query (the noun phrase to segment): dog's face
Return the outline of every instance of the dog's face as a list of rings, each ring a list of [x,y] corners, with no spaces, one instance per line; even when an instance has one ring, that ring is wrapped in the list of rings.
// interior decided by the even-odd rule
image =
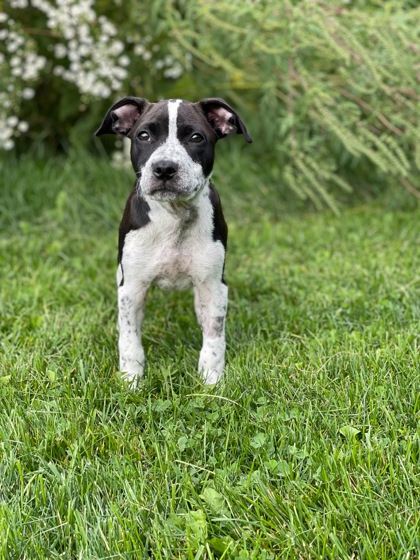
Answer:
[[[131,149],[132,162],[139,180],[139,185],[142,193],[158,200],[187,200],[194,197],[204,187],[210,176],[213,165],[216,135],[201,111],[197,107],[177,100],[150,105],[138,120],[130,136],[132,144]]]
[[[183,201],[192,199],[203,189],[209,179],[213,168],[215,144],[218,139],[234,133],[243,134],[249,143],[251,140],[242,121],[235,111],[221,99],[208,99],[195,103],[179,100],[167,100],[153,103],[137,98],[124,98],[111,107],[96,134],[117,133],[128,136],[131,140],[131,160],[138,179],[138,185],[143,196],[162,201]]]

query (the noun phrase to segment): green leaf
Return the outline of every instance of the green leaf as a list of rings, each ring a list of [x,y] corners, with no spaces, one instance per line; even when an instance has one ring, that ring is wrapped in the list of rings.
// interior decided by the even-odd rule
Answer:
[[[186,529],[187,531],[187,535],[191,537],[199,543],[205,543],[207,539],[207,535],[208,533],[206,517],[205,513],[201,510],[188,512]]]
[[[357,437],[361,432],[360,430],[350,425],[345,425],[340,428],[339,433],[347,439],[353,439]]]
[[[258,449],[259,449],[265,445],[266,441],[266,436],[263,432],[259,432],[252,438],[250,443],[253,448]]]
[[[171,513],[166,520],[166,523],[170,526],[175,528],[181,530],[184,528],[185,523],[185,519],[184,519],[180,516],[174,513]]]
[[[177,440],[178,447],[181,452],[185,450],[187,442],[188,442],[188,437],[184,436],[182,436]]]
[[[230,548],[234,545],[235,541],[229,537],[225,537],[221,538],[217,537],[215,537],[209,540],[209,544],[211,548],[216,554],[221,555],[223,554]]]
[[[170,408],[172,405],[172,401],[168,399],[164,400],[160,400],[160,399],[154,403],[153,408],[155,410],[158,412],[163,412]]]
[[[264,464],[267,468],[267,469],[271,471],[275,471],[278,465],[278,461],[274,459],[270,459],[272,460],[265,461]]]
[[[57,372],[53,370],[47,369],[46,372],[46,374],[48,378],[51,382],[55,382],[57,377]]]
[[[203,490],[203,492],[200,496],[207,504],[210,508],[214,514],[219,515],[227,514],[228,511],[225,505],[225,498],[218,492],[214,489],[209,487]]]

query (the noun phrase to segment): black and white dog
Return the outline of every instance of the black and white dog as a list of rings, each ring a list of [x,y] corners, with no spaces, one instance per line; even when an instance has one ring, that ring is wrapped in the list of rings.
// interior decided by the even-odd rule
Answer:
[[[114,104],[109,110],[96,134],[123,134],[131,139],[131,159],[137,178],[127,202],[119,230],[119,244],[117,281],[118,287],[120,368],[129,382],[134,385],[143,377],[145,357],[141,341],[141,331],[146,295],[150,285],[155,284],[164,289],[186,289],[193,286],[195,311],[203,332],[203,340],[198,369],[207,384],[215,384],[223,373],[225,349],[225,320],[228,290],[223,278],[227,235],[227,228],[218,194],[210,181],[216,141],[230,134],[243,134],[247,142],[252,142],[244,124],[236,112],[222,99],[210,98],[194,103],[176,99],[150,103],[143,98],[126,97]]]

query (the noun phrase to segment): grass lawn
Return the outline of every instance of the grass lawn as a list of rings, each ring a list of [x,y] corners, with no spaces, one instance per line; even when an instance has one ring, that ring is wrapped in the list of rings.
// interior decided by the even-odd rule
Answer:
[[[230,290],[227,330],[227,364],[225,380],[214,389],[203,386],[195,372],[201,342],[190,293],[164,293],[152,289],[145,320],[144,341],[149,362],[143,388],[131,392],[118,377],[115,280],[117,227],[131,182],[131,173],[110,168],[108,162],[74,158],[45,164],[5,162],[1,165],[0,232],[0,559],[213,559],[312,559],[323,558],[409,559],[420,558],[420,208],[411,202],[376,201],[346,209],[338,218],[329,212],[313,214],[283,212],[278,197],[259,184],[238,185],[215,174],[231,230],[226,275]]]

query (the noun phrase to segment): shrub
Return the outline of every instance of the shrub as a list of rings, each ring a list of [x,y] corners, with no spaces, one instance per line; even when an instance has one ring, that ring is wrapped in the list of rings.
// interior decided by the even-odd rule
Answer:
[[[420,137],[418,103],[420,9],[406,2],[368,2],[323,2],[319,0],[246,2],[239,0],[209,2],[199,1],[183,3],[183,17],[175,17],[172,10],[167,10],[173,36],[181,47],[192,54],[195,66],[207,79],[198,81],[206,89],[210,80],[217,83],[227,96],[240,102],[245,99],[248,113],[254,113],[251,130],[258,140],[256,147],[261,164],[273,168],[272,181],[283,181],[302,198],[309,198],[318,206],[325,202],[334,208],[336,203],[331,195],[334,187],[347,191],[353,186],[364,186],[367,182],[384,183],[389,179],[397,181],[419,198]]]
[[[0,13],[0,21],[3,27],[0,31],[0,69],[4,91],[0,94],[0,147],[6,150],[14,148],[16,139],[30,127],[30,133],[17,144],[22,149],[35,139],[55,150],[76,143],[92,143],[91,134],[109,103],[124,92],[133,90],[152,95],[157,93],[154,85],[166,77],[172,81],[184,70],[164,46],[161,34],[155,25],[156,33],[152,36],[148,30],[148,21],[138,13],[141,8],[132,3],[84,0],[6,0]]]
[[[256,141],[252,157],[269,184],[287,186],[301,198],[310,200],[318,207],[326,203],[335,210],[339,192],[398,181],[418,198],[420,157],[418,117],[418,95],[420,9],[415,3],[396,0],[385,3],[370,0],[323,2],[319,0],[262,0],[258,2],[235,0],[212,2],[201,0],[158,0],[148,3],[97,0],[31,0],[6,0],[0,18],[2,23],[0,57],[3,91],[0,95],[0,147],[12,149],[18,135],[24,135],[17,144],[20,149],[27,146],[27,138],[54,148],[76,144],[92,144],[91,135],[107,106],[118,96],[128,93],[155,99],[162,97],[183,97],[194,99],[210,95],[224,96],[241,109]]]

